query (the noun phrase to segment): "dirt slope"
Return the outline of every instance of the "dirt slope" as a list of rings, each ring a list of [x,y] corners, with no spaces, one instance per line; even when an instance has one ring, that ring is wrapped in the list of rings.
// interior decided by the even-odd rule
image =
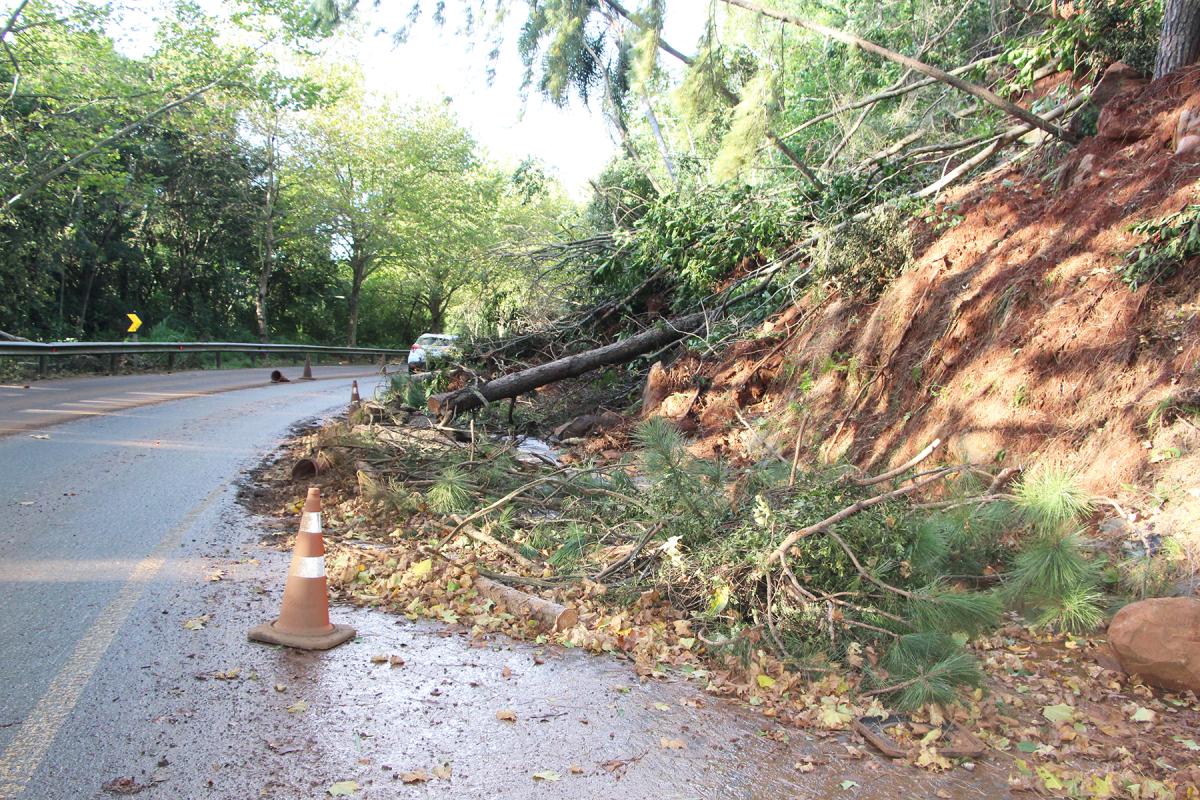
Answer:
[[[939,436],[947,443],[946,458],[1014,466],[1046,459],[1076,468],[1090,490],[1164,509],[1182,524],[1200,519],[1200,439],[1194,418],[1170,416],[1153,430],[1146,424],[1160,402],[1200,392],[1200,283],[1193,263],[1166,284],[1130,291],[1113,270],[1139,238],[1128,230],[1134,223],[1179,210],[1194,200],[1200,153],[1175,156],[1175,130],[1181,111],[1200,107],[1200,71],[1189,70],[1119,96],[1104,107],[1098,135],[1087,140],[1052,171],[1042,159],[998,172],[944,200],[942,209],[963,219],[943,232],[925,226],[916,265],[893,283],[874,305],[813,292],[763,327],[762,337],[738,344],[717,361],[682,360],[668,369],[666,392],[704,387],[680,422],[700,435],[699,449],[746,453],[754,439],[731,412],[769,421],[776,449],[790,454],[799,420],[808,416],[805,456],[848,459],[867,468],[897,463]]]

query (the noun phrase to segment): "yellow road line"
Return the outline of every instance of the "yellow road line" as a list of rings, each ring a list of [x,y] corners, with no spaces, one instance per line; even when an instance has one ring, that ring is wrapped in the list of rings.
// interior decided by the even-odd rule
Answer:
[[[12,800],[22,793],[80,698],[105,653],[142,596],[146,587],[205,510],[218,500],[228,483],[217,487],[186,515],[135,567],[118,593],[101,612],[89,630],[85,632],[71,655],[50,684],[45,693],[22,724],[0,758],[0,800]]]

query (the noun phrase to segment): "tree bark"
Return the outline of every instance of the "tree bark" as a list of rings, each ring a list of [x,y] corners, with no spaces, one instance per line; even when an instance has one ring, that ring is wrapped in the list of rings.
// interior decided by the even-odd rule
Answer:
[[[627,362],[640,355],[654,351],[680,339],[704,325],[709,318],[706,312],[699,312],[667,321],[665,325],[658,325],[626,339],[510,374],[482,384],[431,396],[428,403],[430,410],[444,416],[478,408],[487,402],[518,396],[550,383],[579,375],[600,367]]]
[[[275,238],[274,223],[276,199],[278,194],[278,180],[276,170],[276,140],[278,120],[277,116],[267,137],[266,187],[263,204],[262,252],[255,304],[255,313],[260,341],[266,343],[269,339],[269,330],[267,301],[270,279],[275,267]]]
[[[997,95],[990,90],[964,80],[955,75],[847,32],[807,20],[795,15],[767,8],[747,0],[721,0],[727,4],[740,7],[758,14],[797,26],[877,55],[956,88],[1058,138],[1073,144],[1080,138],[1072,133],[1048,122],[1035,114]]]
[[[366,258],[356,250],[351,262],[352,274],[352,284],[349,299],[349,313],[347,347],[357,347],[357,331],[359,311],[359,302],[362,285],[365,279],[366,267]]]
[[[1200,0],[1167,0],[1165,6],[1159,46],[1156,57],[1153,77],[1156,79],[1196,62],[1200,54]]]

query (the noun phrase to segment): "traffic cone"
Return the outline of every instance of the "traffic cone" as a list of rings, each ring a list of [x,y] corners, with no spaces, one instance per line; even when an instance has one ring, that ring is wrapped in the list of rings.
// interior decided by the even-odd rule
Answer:
[[[311,356],[306,353],[304,368],[302,376],[302,380],[314,380],[312,372]]]
[[[357,409],[361,403],[361,399],[359,393],[357,381],[355,379],[352,383],[352,388],[350,404],[351,409]]]
[[[320,490],[310,486],[304,506],[299,530],[283,596],[281,612],[277,620],[257,626],[248,632],[248,638],[255,641],[308,650],[326,650],[354,638],[356,632],[351,626],[330,624],[328,607],[328,594],[322,534]]]

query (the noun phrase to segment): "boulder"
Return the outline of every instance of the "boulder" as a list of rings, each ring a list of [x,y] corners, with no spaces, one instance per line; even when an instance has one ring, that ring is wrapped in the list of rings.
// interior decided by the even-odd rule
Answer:
[[[598,416],[591,414],[583,414],[563,424],[554,430],[553,435],[559,439],[579,438],[590,434],[600,420]]]
[[[669,383],[669,377],[661,361],[657,361],[650,369],[643,392],[642,403],[642,413],[647,416],[654,412],[667,396],[671,393]]]
[[[1125,672],[1140,675],[1145,682],[1167,690],[1200,692],[1200,599],[1192,597],[1172,597],[1138,601],[1125,606],[1115,615],[1108,629],[1108,641]]]

